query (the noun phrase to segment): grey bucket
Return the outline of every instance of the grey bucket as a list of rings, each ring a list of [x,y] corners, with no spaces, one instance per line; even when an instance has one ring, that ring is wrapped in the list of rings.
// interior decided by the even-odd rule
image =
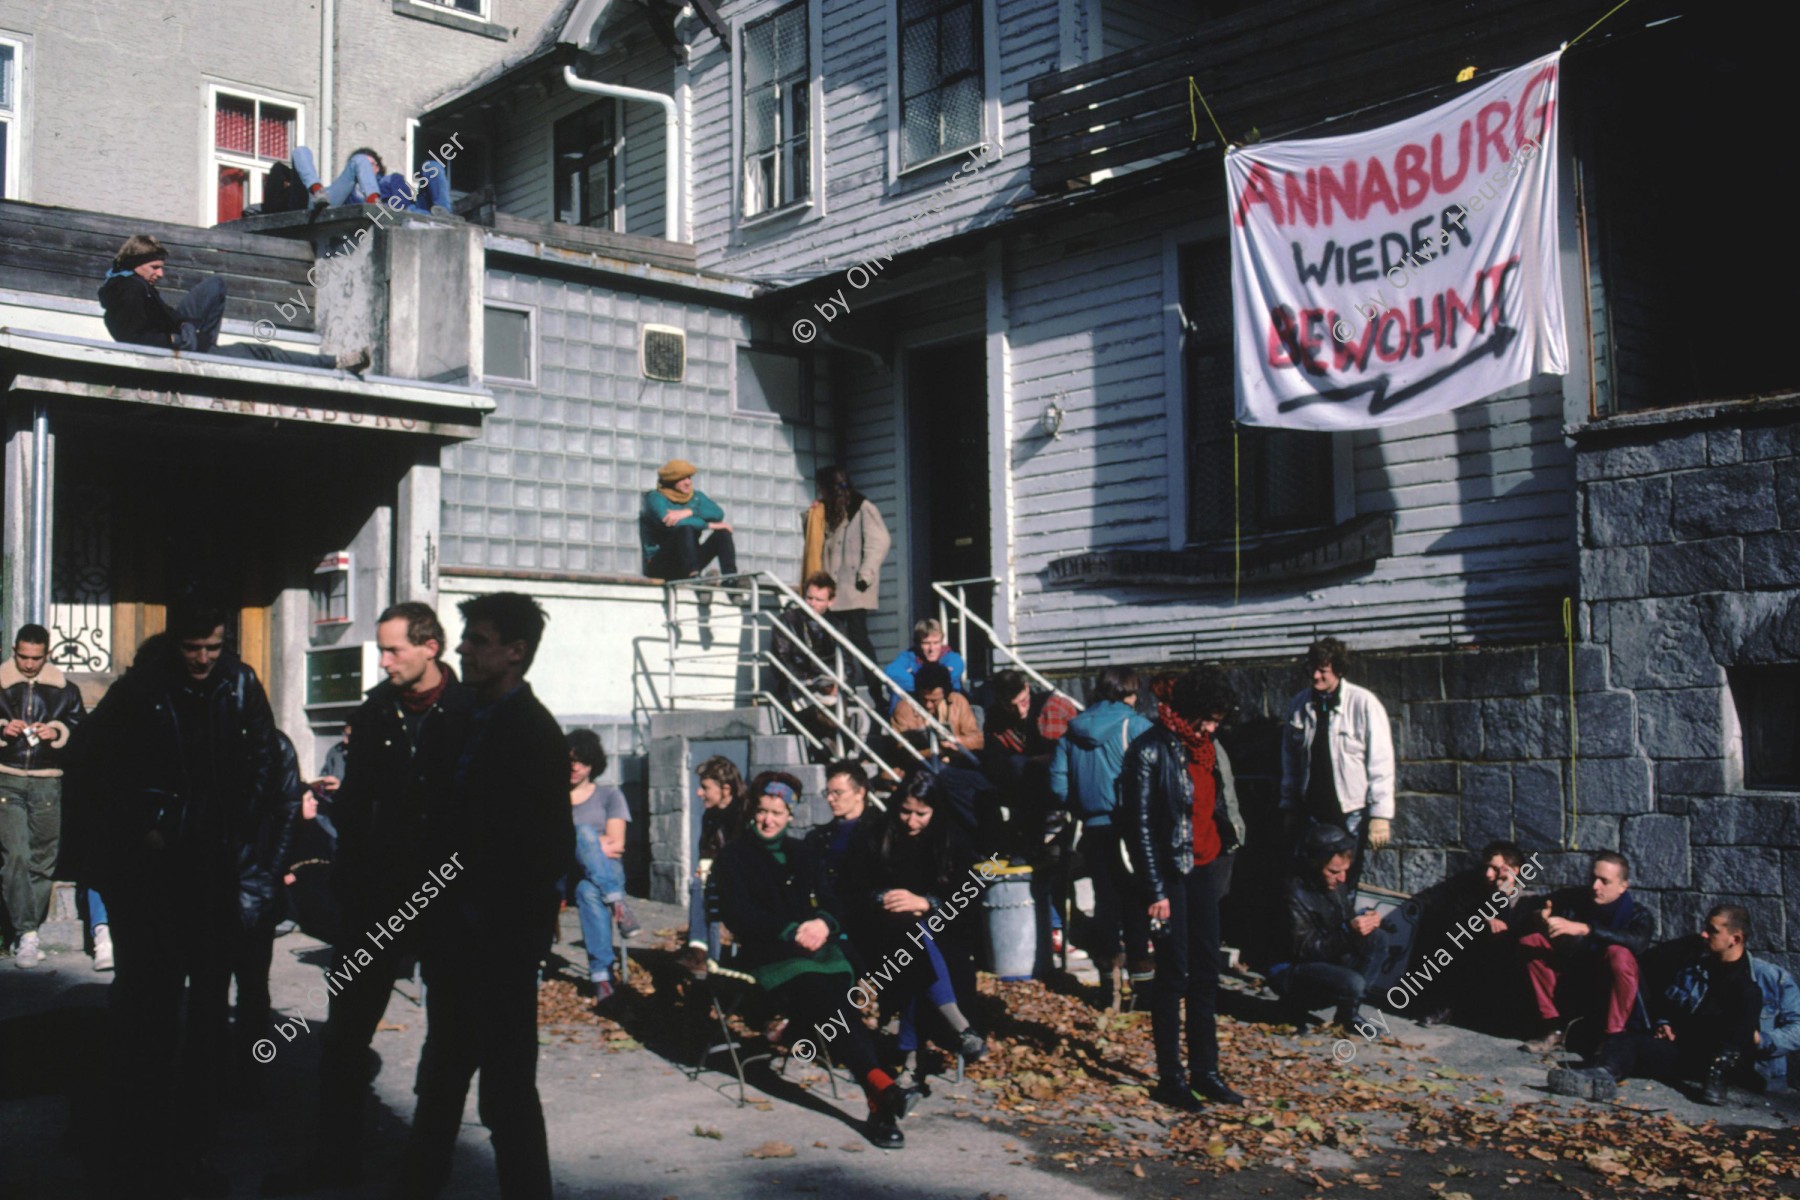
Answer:
[[[984,906],[987,910],[988,964],[993,973],[1006,980],[1029,980],[1032,976],[1038,948],[1036,904],[1032,892],[1032,874],[1028,868],[1016,868],[1011,872],[995,878],[984,895]]]

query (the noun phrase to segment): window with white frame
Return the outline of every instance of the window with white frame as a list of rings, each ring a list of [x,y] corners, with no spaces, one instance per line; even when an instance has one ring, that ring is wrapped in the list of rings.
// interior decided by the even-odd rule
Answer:
[[[810,74],[807,2],[801,0],[767,17],[747,24],[743,32],[743,147],[744,215],[754,216],[808,200],[811,194]]]
[[[20,75],[23,58],[23,46],[15,41],[0,39],[0,198],[16,199],[19,188],[19,142],[22,103]]]
[[[534,382],[534,325],[532,309],[489,304],[484,306],[484,353],[483,378],[489,380],[502,380],[530,384]]]
[[[618,130],[616,101],[605,99],[556,122],[553,128],[555,215],[556,222],[614,230],[618,179]]]
[[[209,171],[212,182],[213,223],[238,219],[249,205],[261,203],[263,176],[272,163],[290,158],[301,134],[297,107],[252,95],[214,88],[212,92],[212,152]]]
[[[413,0],[413,2],[432,7],[442,8],[472,16],[485,19],[488,14],[489,0]]]
[[[983,77],[982,10],[980,0],[899,0],[899,57],[901,168],[905,168],[982,142]]]

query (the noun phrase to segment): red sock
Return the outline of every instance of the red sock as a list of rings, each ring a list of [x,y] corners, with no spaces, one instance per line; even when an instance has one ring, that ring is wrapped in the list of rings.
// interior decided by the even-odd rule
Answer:
[[[318,193],[324,190],[322,183],[316,183],[310,186],[309,191],[312,193]]]
[[[871,1110],[877,1106],[877,1097],[884,1091],[894,1086],[895,1081],[883,1070],[877,1068],[871,1070],[862,1082]]]

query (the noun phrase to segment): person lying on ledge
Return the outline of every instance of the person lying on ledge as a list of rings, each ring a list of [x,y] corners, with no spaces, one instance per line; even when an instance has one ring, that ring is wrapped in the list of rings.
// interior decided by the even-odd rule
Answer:
[[[98,293],[109,335],[119,343],[194,353],[205,353],[281,364],[363,372],[372,362],[368,347],[334,356],[291,351],[259,343],[217,344],[228,294],[223,278],[211,275],[188,292],[179,306],[173,307],[163,300],[156,286],[163,278],[168,252],[152,235],[140,234],[129,238],[121,247]]]

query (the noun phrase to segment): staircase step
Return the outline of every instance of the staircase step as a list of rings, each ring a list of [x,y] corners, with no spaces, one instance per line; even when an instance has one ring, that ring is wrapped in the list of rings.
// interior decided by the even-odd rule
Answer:
[[[796,735],[786,734],[776,734],[751,738],[750,759],[766,768],[773,769],[789,765],[804,765],[808,761],[802,739]]]

